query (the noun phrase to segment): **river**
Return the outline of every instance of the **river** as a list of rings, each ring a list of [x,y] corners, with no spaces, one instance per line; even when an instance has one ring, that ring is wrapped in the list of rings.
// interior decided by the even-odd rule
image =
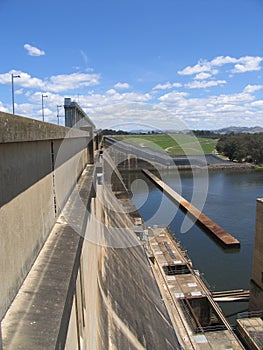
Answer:
[[[182,224],[185,219],[185,214],[140,172],[123,173],[124,181],[132,193],[132,199],[147,226],[155,225],[168,226],[175,236],[186,250],[193,263],[194,268],[201,272],[212,289],[218,291],[234,289],[249,289],[250,280],[252,271],[254,242],[256,206],[256,199],[263,196],[263,170],[258,170],[226,170],[222,171],[210,171],[207,178],[202,173],[198,175],[198,184],[194,183],[191,171],[180,172],[179,175],[171,171],[162,173],[162,180],[190,201],[193,195],[193,191],[200,192],[201,200],[205,198],[203,212],[214,221],[239,240],[241,244],[240,250],[225,250],[188,219],[188,226],[192,227],[186,232],[182,232]],[[248,305],[245,301],[236,303],[221,303],[220,305],[231,323],[235,322],[236,314],[247,310]]]

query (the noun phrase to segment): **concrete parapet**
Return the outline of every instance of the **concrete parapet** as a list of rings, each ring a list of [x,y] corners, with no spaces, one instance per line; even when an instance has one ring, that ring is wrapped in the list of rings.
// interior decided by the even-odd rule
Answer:
[[[0,231],[1,240],[0,251],[0,274],[1,278],[0,289],[0,320],[1,320],[36,258],[40,250],[50,233],[55,221],[85,166],[90,163],[88,147],[89,147],[90,137],[88,132],[76,129],[72,130],[67,128],[0,112],[0,220],[1,224]]]
[[[72,129],[32,119],[18,116],[6,113],[0,111],[0,143],[17,142],[41,141],[45,140],[64,139],[70,131],[70,137],[87,137],[87,132],[77,129]]]

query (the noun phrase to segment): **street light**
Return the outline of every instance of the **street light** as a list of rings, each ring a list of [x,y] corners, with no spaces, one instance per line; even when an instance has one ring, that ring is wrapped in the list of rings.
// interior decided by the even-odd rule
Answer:
[[[11,76],[12,90],[12,104],[13,114],[15,114],[14,99],[14,78],[20,78],[20,75],[14,75],[12,72]]]
[[[43,99],[49,96],[47,95],[42,94],[42,119],[44,123],[44,104]]]
[[[63,106],[61,105],[57,105],[57,112],[58,126],[59,124],[59,116],[60,118],[59,113],[59,108]]]

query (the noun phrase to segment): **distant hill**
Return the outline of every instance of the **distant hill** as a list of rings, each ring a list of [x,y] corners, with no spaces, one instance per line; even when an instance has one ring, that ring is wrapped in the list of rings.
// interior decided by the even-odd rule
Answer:
[[[226,134],[235,133],[233,134],[242,133],[261,133],[263,132],[263,128],[258,126],[252,127],[239,127],[231,126],[229,127],[220,129],[215,131],[216,132],[222,134]]]

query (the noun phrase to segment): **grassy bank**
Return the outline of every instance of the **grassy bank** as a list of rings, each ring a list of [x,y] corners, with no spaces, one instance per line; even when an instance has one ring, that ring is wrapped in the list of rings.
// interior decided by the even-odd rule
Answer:
[[[214,152],[217,142],[217,140],[206,138],[202,138],[184,134],[149,134],[145,135],[120,135],[113,137],[120,141],[125,141],[140,147],[148,147],[152,149],[166,152],[171,155],[179,155],[186,154],[190,155],[197,154],[203,154],[201,153],[209,154]]]

